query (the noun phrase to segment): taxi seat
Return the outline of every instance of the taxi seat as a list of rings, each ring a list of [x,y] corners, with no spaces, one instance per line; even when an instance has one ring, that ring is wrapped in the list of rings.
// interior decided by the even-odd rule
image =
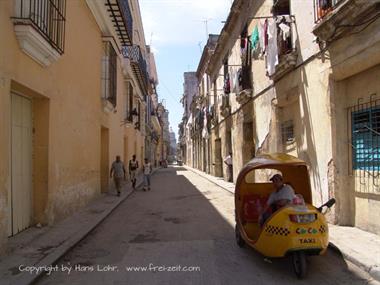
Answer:
[[[245,222],[249,222],[258,223],[258,220],[260,215],[264,209],[265,208],[268,197],[254,194],[244,195],[242,206],[243,205],[242,209],[243,213],[243,219]]]

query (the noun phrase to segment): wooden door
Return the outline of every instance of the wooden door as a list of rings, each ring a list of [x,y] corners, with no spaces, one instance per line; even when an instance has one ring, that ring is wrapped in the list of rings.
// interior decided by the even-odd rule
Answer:
[[[32,103],[30,99],[18,95],[12,94],[11,97],[11,185],[10,202],[11,208],[10,212],[11,216],[11,231],[8,235],[14,235],[29,227],[31,223],[32,211],[32,154],[32,130],[33,126],[32,121]]]

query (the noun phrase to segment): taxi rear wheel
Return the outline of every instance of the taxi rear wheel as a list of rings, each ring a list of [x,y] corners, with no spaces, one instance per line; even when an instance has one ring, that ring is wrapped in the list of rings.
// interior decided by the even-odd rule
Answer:
[[[240,231],[237,224],[235,226],[235,236],[237,245],[242,248],[243,247],[245,246],[245,242],[241,235]]]
[[[293,266],[297,278],[302,279],[306,276],[307,266],[306,260],[306,256],[304,252],[302,251],[296,251],[298,252],[294,252],[292,256]]]

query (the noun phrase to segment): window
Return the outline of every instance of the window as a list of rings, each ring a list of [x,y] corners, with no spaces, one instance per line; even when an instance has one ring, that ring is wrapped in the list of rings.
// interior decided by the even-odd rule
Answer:
[[[281,128],[282,142],[284,145],[288,144],[293,143],[295,139],[294,132],[294,127],[293,120],[289,120],[282,123],[281,124]]]
[[[37,30],[59,54],[63,54],[64,50],[65,28],[66,6],[66,0],[16,0],[16,16],[12,19],[14,19],[15,24],[25,23],[25,21]]]
[[[224,93],[228,95],[229,93],[230,95],[231,90],[230,77],[228,65],[228,57],[227,57],[224,62],[223,65],[224,84]]]
[[[380,106],[375,108],[367,109],[360,111],[352,112],[352,142],[353,170],[365,170],[380,171],[380,157],[379,153],[380,137]]]
[[[338,3],[343,1],[339,0],[314,0],[314,8],[315,22],[317,22],[321,20],[322,19],[336,7]]]
[[[104,52],[102,68],[102,97],[112,103],[114,107],[116,106],[117,88],[117,55],[110,42],[104,42]]]
[[[290,1],[288,0],[274,0],[274,4],[272,8],[272,12],[274,16],[283,15],[290,15]]]
[[[133,120],[133,91],[134,93],[132,83],[128,82],[127,87],[128,85],[127,91],[126,108],[126,120],[130,122],[134,121]]]
[[[141,104],[139,100],[138,103],[138,122],[136,124],[136,129],[141,130]]]

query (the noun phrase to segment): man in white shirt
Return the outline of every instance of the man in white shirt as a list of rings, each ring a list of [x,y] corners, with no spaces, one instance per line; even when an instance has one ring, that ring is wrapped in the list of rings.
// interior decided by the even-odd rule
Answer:
[[[116,155],[116,159],[112,164],[112,166],[110,171],[110,175],[111,179],[113,176],[115,185],[117,191],[117,195],[120,196],[120,192],[122,187],[122,183],[123,179],[126,180],[126,173],[124,165],[120,158],[119,154],[117,157]]]
[[[143,166],[144,184],[144,191],[149,190],[150,190],[150,176],[152,171],[152,167],[147,158],[146,159],[145,157]]]
[[[133,155],[132,158],[133,159],[129,161],[129,173],[132,184],[132,186],[135,190],[136,182],[136,178],[137,170],[139,167],[138,161],[136,159],[136,155]]]
[[[227,166],[227,181],[229,182],[233,182],[233,165],[232,156],[232,152],[229,152],[229,154],[224,160],[224,162]]]
[[[268,200],[265,208],[260,218],[260,225],[263,225],[270,216],[274,212],[290,203],[293,199],[295,195],[293,188],[289,185],[283,183],[283,177],[279,174],[275,174],[270,180],[272,180],[275,191],[271,193]]]

